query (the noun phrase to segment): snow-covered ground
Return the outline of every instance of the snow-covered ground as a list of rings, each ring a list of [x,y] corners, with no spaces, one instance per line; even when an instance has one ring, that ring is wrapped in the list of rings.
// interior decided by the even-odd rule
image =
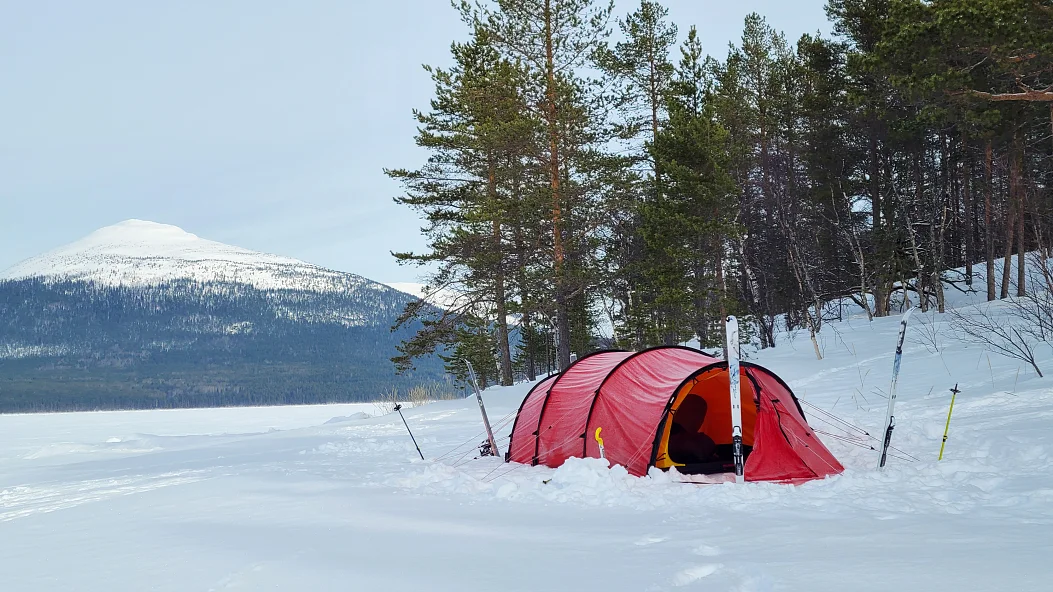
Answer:
[[[507,465],[470,454],[483,435],[473,400],[440,402],[405,412],[428,461],[419,460],[397,414],[373,418],[371,405],[0,416],[0,591],[374,590],[453,591],[653,591],[657,590],[822,591],[1048,590],[1053,571],[1053,387],[1026,366],[953,340],[945,319],[918,313],[909,332],[901,378],[894,457],[883,472],[876,470],[877,453],[834,436],[823,438],[848,469],[840,476],[799,486],[764,484],[701,486],[677,483],[667,475],[638,479],[593,460],[572,460],[559,469]],[[826,423],[812,404],[876,434],[882,427],[898,318],[827,323],[821,334],[825,359],[816,360],[806,333],[752,357],[786,379],[803,401],[812,426],[843,438],[860,434]],[[488,411],[504,436],[529,384],[487,392]],[[953,384],[960,387],[944,461],[936,462]],[[1043,345],[1040,361],[1053,368],[1053,352]]]

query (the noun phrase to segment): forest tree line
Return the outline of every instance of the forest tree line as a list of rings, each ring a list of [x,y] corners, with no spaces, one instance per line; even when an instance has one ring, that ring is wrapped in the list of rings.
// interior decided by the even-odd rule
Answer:
[[[352,291],[264,290],[245,284],[176,280],[153,286],[108,286],[89,282],[35,278],[0,282],[0,413],[34,411],[198,407],[233,405],[299,404],[374,400],[394,388],[402,390],[444,378],[440,360],[423,360],[415,373],[398,376],[386,362],[400,341],[410,338],[420,326],[412,324],[393,334],[388,327],[412,296],[371,284]]]
[[[457,295],[440,311],[421,302],[408,305],[397,326],[420,320],[423,327],[403,343],[394,363],[403,370],[428,353],[443,352],[455,373],[460,358],[472,359],[485,380],[510,384],[516,372],[528,378],[599,346],[637,349],[698,338],[703,347],[720,346],[724,316],[737,313],[761,347],[773,347],[779,330],[807,329],[820,356],[815,336],[830,313],[826,303],[850,298],[871,317],[885,316],[908,304],[944,311],[946,290],[976,291],[993,300],[1026,293],[1025,253],[1048,253],[1053,235],[1053,1],[1043,0],[830,0],[826,7],[833,35],[806,34],[793,42],[755,13],[746,17],[741,38],[722,56],[707,55],[695,27],[677,26],[659,1],[643,0],[630,14],[618,15],[608,0],[455,1],[470,35],[451,45],[451,67],[425,67],[436,87],[429,108],[417,111],[417,144],[429,152],[421,168],[387,170],[406,190],[395,200],[422,215],[428,250],[394,254],[401,262],[422,266],[431,293]],[[1003,275],[995,273],[998,258],[1006,262]]]

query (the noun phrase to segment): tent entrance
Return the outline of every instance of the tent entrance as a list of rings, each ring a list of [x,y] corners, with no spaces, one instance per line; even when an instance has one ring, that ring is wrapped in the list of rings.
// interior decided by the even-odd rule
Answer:
[[[712,474],[734,471],[728,371],[718,367],[701,373],[686,383],[677,394],[661,427],[655,463],[656,468],[666,469],[675,466],[681,472],[687,474]],[[743,368],[741,372],[742,421],[744,452],[747,457],[752,450],[758,405],[755,387]]]

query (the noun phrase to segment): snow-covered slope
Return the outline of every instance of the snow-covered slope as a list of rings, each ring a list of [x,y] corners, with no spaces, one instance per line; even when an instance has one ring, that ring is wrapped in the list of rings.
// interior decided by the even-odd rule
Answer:
[[[352,290],[368,284],[375,288],[381,285],[356,275],[330,270],[295,259],[253,251],[201,238],[174,226],[139,220],[129,220],[101,229],[75,242],[21,262],[0,273],[0,280],[12,280],[38,277],[92,281],[106,285],[141,286],[154,285],[173,280],[192,280],[202,282],[227,282],[247,284],[263,290],[292,289],[327,292]]]
[[[394,289],[411,295],[424,300],[431,304],[440,308],[448,309],[456,309],[463,306],[466,298],[464,295],[450,289],[431,290],[425,284],[410,282],[389,282],[385,284]]]

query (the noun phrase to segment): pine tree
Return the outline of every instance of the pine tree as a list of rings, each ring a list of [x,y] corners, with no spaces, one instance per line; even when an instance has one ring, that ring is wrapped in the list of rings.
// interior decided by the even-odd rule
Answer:
[[[588,240],[588,213],[579,210],[588,207],[588,191],[575,183],[581,173],[576,169],[589,167],[599,141],[596,135],[596,117],[590,111],[589,84],[578,76],[578,71],[594,54],[607,34],[607,27],[613,8],[613,1],[602,3],[598,0],[539,0],[528,2],[516,0],[496,0],[493,7],[480,4],[473,7],[465,0],[459,6],[466,21],[485,28],[509,56],[522,62],[534,75],[533,104],[537,106],[537,115],[544,123],[547,145],[547,165],[550,214],[555,327],[559,364],[562,369],[569,365],[573,344],[584,346],[583,337],[588,335],[588,281],[586,275],[592,248]]]
[[[429,253],[395,253],[399,261],[429,267],[429,292],[457,294],[453,302],[440,302],[441,310],[423,300],[410,305],[400,318],[398,327],[412,319],[422,320],[423,329],[399,349],[401,354],[395,361],[400,368],[410,367],[413,359],[476,334],[484,317],[493,328],[502,385],[512,383],[512,355],[508,323],[513,282],[510,277],[514,248],[507,236],[514,213],[522,215],[522,177],[537,149],[538,122],[530,118],[525,103],[526,74],[519,65],[500,56],[486,30],[477,27],[472,42],[452,45],[455,66],[449,70],[428,68],[436,85],[436,96],[428,113],[414,113],[420,125],[417,143],[431,152],[427,166],[417,171],[391,170],[387,174],[403,182],[408,194],[395,202],[414,208],[430,223],[424,230],[429,239]],[[466,333],[463,326],[476,327]]]

